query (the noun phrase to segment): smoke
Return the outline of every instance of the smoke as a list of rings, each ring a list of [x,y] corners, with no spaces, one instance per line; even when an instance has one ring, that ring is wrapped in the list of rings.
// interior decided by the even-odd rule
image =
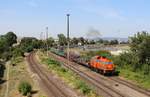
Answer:
[[[88,32],[86,34],[87,38],[92,39],[100,38],[101,36],[101,35],[100,31],[92,27],[90,28],[89,28]]]

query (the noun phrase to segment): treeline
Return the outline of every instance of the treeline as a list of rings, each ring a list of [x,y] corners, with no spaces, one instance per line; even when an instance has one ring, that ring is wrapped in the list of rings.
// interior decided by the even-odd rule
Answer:
[[[16,34],[15,34],[12,32],[8,32],[7,34],[3,35],[0,36],[0,83],[3,81],[1,80],[4,74],[5,66],[4,64],[9,60],[12,60],[20,56],[24,56],[25,51],[26,52],[29,52],[33,50],[34,49],[42,48],[40,47],[45,43],[43,42],[42,41],[32,37],[26,37],[22,38],[20,42],[17,42],[17,38]]]
[[[17,36],[12,32],[8,32],[7,34],[3,35],[0,36],[0,84],[1,82],[1,78],[2,78],[4,73],[5,67],[4,65],[6,61],[10,59],[12,56],[11,52],[13,45],[13,44],[17,42]]]
[[[150,75],[150,34],[148,32],[142,31],[144,32],[138,32],[134,37],[130,37],[129,43],[130,41],[130,46],[131,50],[120,55],[114,58],[114,62],[119,66],[117,67],[124,68],[125,68],[134,72],[139,72],[144,74],[145,75]]]
[[[83,37],[78,37],[80,38],[74,37],[69,39],[70,45],[71,46],[75,46],[79,45],[84,46],[82,45],[96,44],[112,45],[123,44],[128,44],[128,42],[124,41],[119,42],[117,39],[109,40],[100,39],[96,40],[90,40]],[[68,39],[67,38],[64,34],[58,34],[57,37],[58,35],[58,39],[56,42],[51,36],[48,40],[48,44],[51,46],[57,46],[55,45],[59,46],[57,45],[62,46],[66,46],[67,44]]]

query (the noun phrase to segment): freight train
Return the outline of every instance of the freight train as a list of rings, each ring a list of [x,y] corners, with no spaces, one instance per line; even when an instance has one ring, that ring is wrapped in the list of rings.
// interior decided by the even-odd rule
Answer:
[[[86,59],[81,57],[80,55],[70,52],[70,57],[69,57],[71,61],[73,61],[81,65],[83,65],[90,68],[91,69],[95,71],[105,75],[106,74],[114,74],[115,70],[115,66],[112,61],[112,60],[109,59],[103,56],[98,55],[93,57],[89,60]],[[66,58],[67,54],[63,52],[61,53],[59,53],[55,51],[55,53],[53,50],[53,54],[54,53],[65,58]]]

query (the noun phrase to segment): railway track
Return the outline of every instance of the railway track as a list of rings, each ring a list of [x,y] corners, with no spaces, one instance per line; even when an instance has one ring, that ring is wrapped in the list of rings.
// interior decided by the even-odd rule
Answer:
[[[135,90],[147,95],[150,97],[150,91],[148,90],[143,89],[129,82],[119,78],[120,77],[109,77],[109,79],[110,79],[117,82],[125,85],[133,89],[135,89]]]
[[[49,97],[71,97],[62,90],[60,88],[57,84],[57,83],[53,81],[53,79],[48,76],[50,75],[48,75],[43,71],[41,67],[40,68],[37,62],[36,64],[36,62],[33,56],[34,56],[34,53],[33,53],[29,54],[29,56],[27,57],[27,61],[28,61],[33,72],[37,74],[39,76],[40,80],[43,84],[47,93]]]
[[[64,58],[51,53],[50,52],[50,56],[54,56],[52,57],[54,58],[64,63],[65,63],[64,66],[70,69],[78,74],[82,77],[87,80],[91,83],[97,88],[95,89],[98,89],[104,92],[106,92],[104,93],[108,95],[107,96],[105,95],[107,97],[150,97],[149,92],[147,91],[145,91],[136,87],[135,86],[130,84],[130,83],[125,82],[125,81],[120,79],[120,80],[114,77],[109,78],[103,77],[105,76],[98,75],[94,77],[93,76],[88,74],[83,71],[79,70],[78,66],[77,68],[77,63],[71,62],[69,60],[69,62]],[[129,91],[123,92],[122,92],[118,89],[113,88],[118,86],[119,85],[126,88],[128,87],[134,90],[133,92],[136,94],[129,95],[128,92]],[[113,83],[116,84],[112,87],[103,81],[106,81],[110,83]],[[69,63],[71,65],[66,65]],[[138,96],[135,95],[137,94]]]
[[[128,97],[124,94],[123,94],[116,90],[112,89],[112,87],[109,87],[99,80],[99,79],[92,76],[80,70],[75,66],[77,65],[75,65],[71,62],[68,63],[71,65],[67,65],[68,61],[65,59],[61,57],[55,55],[51,53],[49,53],[50,56],[64,63],[63,65],[68,68],[70,69],[79,75],[93,85],[94,85],[94,86],[97,90],[98,94],[101,95],[101,94],[105,97]]]

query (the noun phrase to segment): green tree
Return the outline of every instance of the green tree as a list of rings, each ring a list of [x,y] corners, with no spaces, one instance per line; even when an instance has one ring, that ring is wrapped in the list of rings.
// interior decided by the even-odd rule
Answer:
[[[96,41],[93,40],[89,41],[89,44],[95,44],[95,42]]]
[[[114,58],[114,63],[120,66],[120,67],[124,67],[122,68],[127,67],[129,70],[129,68],[133,71],[135,72],[140,71],[140,73],[142,72],[147,75],[149,75],[150,73],[150,51],[149,53],[150,49],[150,36],[147,32],[143,31],[144,32],[139,32],[132,37],[130,37],[130,46],[131,50],[118,56],[117,58]]]
[[[85,43],[85,39],[82,37],[81,38],[80,36],[79,41],[83,46]]]
[[[8,32],[7,34],[3,35],[0,36],[0,59],[4,59],[2,60],[6,61],[11,58],[12,55],[11,50],[13,44],[17,42],[17,36],[12,32]]]
[[[54,46],[55,42],[53,38],[54,37],[49,37],[47,40],[48,46],[50,47]]]
[[[22,49],[18,46],[14,47],[12,49],[12,55],[14,58],[20,56],[24,56],[24,53]]]
[[[38,40],[36,38],[32,37],[25,37],[21,39],[20,45],[21,49],[25,52],[29,52],[33,51],[34,48],[36,48],[36,49],[41,47]]]
[[[100,39],[96,42],[102,44],[103,43],[103,39]]]
[[[58,34],[58,38],[59,38],[58,42],[60,46],[64,46],[67,45],[67,39],[64,34]]]
[[[24,96],[25,96],[31,92],[32,90],[32,86],[27,82],[21,82],[19,85],[18,89],[20,93]]]
[[[71,43],[74,45],[78,45],[79,41],[75,36],[73,39],[72,37]]]
[[[119,40],[115,39],[110,41],[110,45],[115,45],[120,43],[117,41]]]
[[[7,39],[7,43],[10,47],[11,46],[15,43],[17,43],[17,37],[13,32],[9,32],[5,35],[6,41]]]
[[[134,37],[130,37],[130,45],[132,52],[138,53],[137,54],[139,58],[141,63],[145,63],[150,62],[150,51],[149,53],[150,49],[150,36],[147,32],[144,31],[140,33],[139,31]]]

